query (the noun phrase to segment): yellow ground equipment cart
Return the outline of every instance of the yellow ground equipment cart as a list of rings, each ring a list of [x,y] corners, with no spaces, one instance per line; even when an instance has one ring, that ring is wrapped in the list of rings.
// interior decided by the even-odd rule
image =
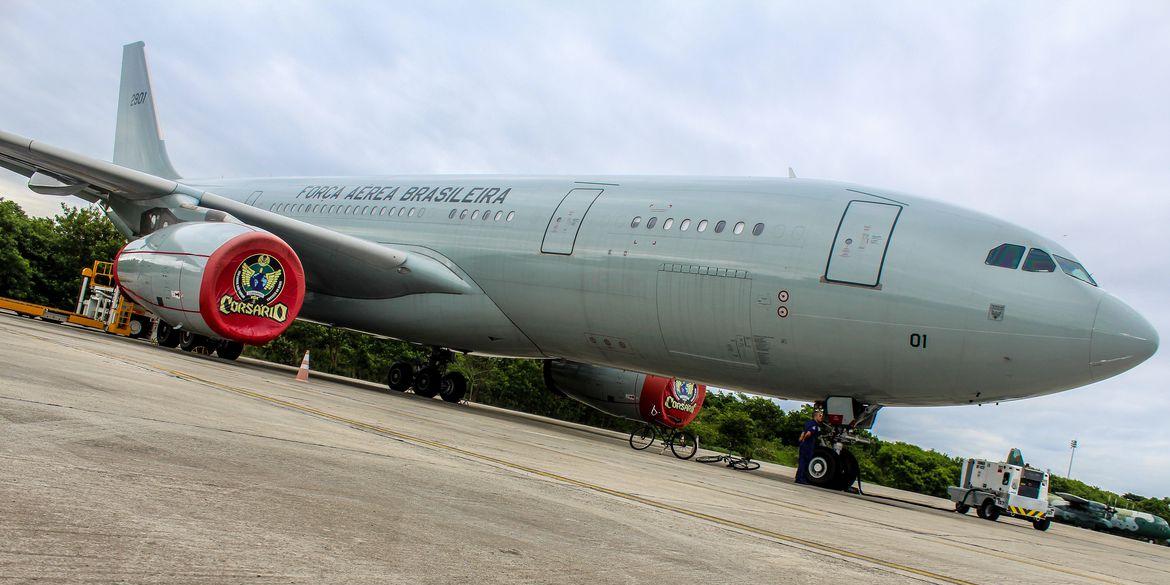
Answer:
[[[6,309],[27,317],[62,323],[69,323],[102,330],[114,334],[132,337],[148,337],[151,332],[151,317],[140,307],[123,296],[114,282],[112,262],[96,261],[93,266],[82,271],[82,280],[75,312],[12,299],[0,298],[0,309]]]

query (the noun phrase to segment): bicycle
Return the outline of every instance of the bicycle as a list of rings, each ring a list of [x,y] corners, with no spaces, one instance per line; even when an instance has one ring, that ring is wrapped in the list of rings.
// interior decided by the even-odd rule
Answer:
[[[630,446],[636,450],[644,450],[650,447],[656,440],[663,443],[662,452],[669,448],[676,458],[687,460],[694,456],[698,448],[698,437],[693,433],[679,429],[664,429],[657,425],[646,423],[631,432],[629,439]]]
[[[711,463],[726,462],[727,466],[742,471],[752,471],[760,468],[760,463],[747,457],[736,457],[730,454],[721,454],[719,455],[712,455],[698,456],[695,460],[701,463]]]

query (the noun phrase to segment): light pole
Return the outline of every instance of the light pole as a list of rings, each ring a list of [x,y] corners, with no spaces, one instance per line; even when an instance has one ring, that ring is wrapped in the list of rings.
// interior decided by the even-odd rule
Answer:
[[[1070,441],[1070,460],[1069,464],[1067,477],[1071,480],[1071,470],[1075,454],[1075,450],[1078,446],[1078,442],[1074,439],[1075,440]]]

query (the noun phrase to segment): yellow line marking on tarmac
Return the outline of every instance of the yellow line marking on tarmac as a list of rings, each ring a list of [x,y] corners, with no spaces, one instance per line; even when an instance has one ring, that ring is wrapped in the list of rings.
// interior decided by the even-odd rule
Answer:
[[[889,561],[790,535],[753,526],[740,522],[673,505],[626,492],[583,481],[439,442],[410,435],[376,425],[337,415],[314,408],[252,391],[207,380],[181,371],[166,369],[167,372],[179,378],[213,387],[351,426],[355,428],[443,450],[607,495],[717,524],[760,536],[810,549],[814,551],[870,564],[904,573],[954,585],[976,585],[972,582]]]

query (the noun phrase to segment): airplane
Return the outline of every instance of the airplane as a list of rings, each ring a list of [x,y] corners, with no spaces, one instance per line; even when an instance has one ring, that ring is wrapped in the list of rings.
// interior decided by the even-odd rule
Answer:
[[[548,388],[616,415],[678,428],[698,414],[707,385],[821,404],[830,427],[807,468],[812,484],[842,490],[858,477],[857,463],[847,448],[883,407],[981,404],[1039,396],[1090,384],[1131,369],[1156,352],[1159,334],[1136,310],[1100,288],[1087,269],[1059,243],[999,218],[901,192],[849,183],[795,178],[725,178],[713,177],[436,175],[206,179],[179,177],[162,140],[143,42],[125,45],[112,163],[0,131],[0,165],[28,178],[28,189],[45,195],[75,195],[98,205],[130,241],[115,259],[120,290],[160,319],[156,338],[162,347],[208,348],[231,360],[248,344],[266,344],[298,319],[399,339],[431,348],[426,361],[391,365],[388,388],[458,402],[466,391],[466,378],[445,370],[454,352],[544,360]]]
[[[1056,510],[1055,520],[1091,530],[1103,531],[1163,544],[1170,545],[1170,524],[1165,519],[1149,513],[1125,509],[1120,509],[1068,493],[1059,492],[1049,496],[1049,501]]]

